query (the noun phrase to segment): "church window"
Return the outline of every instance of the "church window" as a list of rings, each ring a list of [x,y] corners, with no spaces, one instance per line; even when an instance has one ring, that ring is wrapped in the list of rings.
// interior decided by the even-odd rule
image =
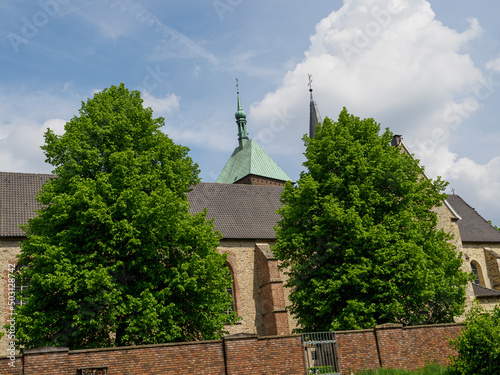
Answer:
[[[20,295],[20,292],[26,289],[28,287],[26,285],[22,285],[19,277],[20,275],[21,269],[25,267],[25,265],[17,265],[15,269],[14,274],[16,281],[14,285],[15,298],[14,302],[16,307],[21,305],[25,302],[21,299]]]
[[[482,276],[481,269],[479,265],[476,261],[473,261],[470,263],[472,271],[475,277],[475,278],[473,281],[473,283],[480,285],[484,285],[484,281]]]
[[[226,311],[227,314],[231,314],[229,313],[236,311],[236,306],[235,289],[234,276],[233,271],[230,265],[228,263],[227,265],[232,282],[231,286],[227,288],[226,289],[227,293],[231,296],[232,300],[231,304],[230,309]]]

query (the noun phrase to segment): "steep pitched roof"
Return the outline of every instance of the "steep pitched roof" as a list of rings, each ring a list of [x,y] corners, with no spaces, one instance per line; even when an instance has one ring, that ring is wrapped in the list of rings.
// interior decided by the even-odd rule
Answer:
[[[214,220],[215,227],[222,232],[224,238],[231,239],[275,239],[274,227],[279,219],[279,215],[275,212],[280,206],[281,187],[262,186],[237,184],[201,183],[193,187],[194,188],[188,195],[192,213],[200,212],[207,207],[207,217]]]
[[[461,219],[457,221],[461,238],[463,242],[500,243],[500,231],[497,230],[482,217],[478,214],[476,210],[469,205],[458,195],[449,195],[447,200],[456,212],[460,215]]]
[[[249,140],[244,143],[242,147],[237,147],[232,154],[215,182],[220,183],[231,184],[251,174],[259,176],[266,177],[282,181],[288,181],[292,179],[274,162],[256,142],[252,140]]]
[[[281,187],[232,184],[201,183],[193,187],[192,191],[188,193],[192,213],[201,212],[206,207],[208,211],[207,218],[215,218],[214,222],[217,229],[228,239],[275,239],[274,227],[279,219],[279,215],[275,212],[280,206]],[[19,226],[35,216],[35,210],[41,206],[35,198],[44,183],[55,176],[47,174],[6,173],[0,171],[0,237],[25,237],[24,233]]]
[[[19,226],[35,216],[35,212],[40,206],[35,197],[45,182],[55,175],[43,174],[14,173],[4,172],[0,172],[0,237],[23,237],[24,233]]]

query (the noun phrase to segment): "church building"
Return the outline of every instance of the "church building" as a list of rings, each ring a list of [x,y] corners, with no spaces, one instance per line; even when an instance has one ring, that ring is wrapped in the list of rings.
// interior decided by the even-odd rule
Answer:
[[[235,118],[238,131],[238,143],[215,183],[199,183],[188,194],[192,213],[207,209],[207,217],[214,220],[214,224],[223,236],[218,251],[227,254],[228,266],[234,281],[233,286],[228,292],[233,296],[233,308],[241,318],[239,322],[226,328],[230,334],[249,333],[264,336],[291,334],[298,324],[288,311],[289,301],[289,291],[285,286],[287,276],[280,269],[271,249],[276,239],[274,228],[280,218],[276,211],[280,206],[280,197],[284,184],[291,179],[266,153],[256,142],[248,137],[246,114],[242,107],[238,90]],[[475,299],[488,310],[500,302],[500,233],[457,195],[450,195],[441,207],[436,208],[440,228],[454,235],[454,243],[458,251],[463,253],[464,271],[475,273],[476,279],[467,288],[469,306]],[[46,181],[55,176],[46,174],[11,173],[0,172],[0,287],[3,296],[0,300],[0,311],[3,325],[8,321],[8,270],[16,266],[16,256],[20,251],[19,243],[26,238],[19,226],[35,215],[34,210],[40,206],[34,197]],[[322,121],[310,87],[310,137],[314,136],[316,125]],[[400,136],[395,136],[393,145],[402,147],[409,152]],[[0,342],[0,351],[8,347],[5,336]]]

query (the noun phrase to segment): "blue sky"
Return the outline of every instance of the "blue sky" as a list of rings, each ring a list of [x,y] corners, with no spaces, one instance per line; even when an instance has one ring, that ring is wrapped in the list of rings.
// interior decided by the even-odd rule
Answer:
[[[308,128],[308,72],[313,75],[314,93],[321,115],[336,119],[343,106],[358,117],[370,117],[404,137],[405,142],[421,161],[431,177],[443,176],[454,190],[486,218],[500,226],[500,115],[500,30],[498,1],[440,0],[320,0],[312,1],[189,0],[168,3],[157,0],[47,0],[20,2],[10,0],[0,3],[0,62],[3,74],[0,83],[0,171],[50,173],[51,166],[45,164],[40,147],[46,127],[62,132],[65,122],[78,113],[81,103],[98,90],[124,82],[128,88],[141,90],[147,106],[151,106],[156,116],[164,116],[166,125],[163,130],[177,142],[190,148],[192,157],[200,166],[202,180],[214,181],[237,143],[234,115],[236,108],[235,78],[239,79],[242,104],[247,113],[249,134],[295,180],[302,169],[304,147],[301,138]]]

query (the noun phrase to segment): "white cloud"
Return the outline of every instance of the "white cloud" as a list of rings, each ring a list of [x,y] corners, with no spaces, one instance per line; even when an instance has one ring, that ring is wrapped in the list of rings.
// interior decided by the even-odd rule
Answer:
[[[486,63],[486,69],[493,71],[500,72],[500,57],[497,58],[492,60]]]
[[[65,126],[67,122],[66,120],[60,119],[50,119],[46,121],[42,124],[41,130],[43,135],[47,130],[47,129],[51,129],[55,134],[59,135],[63,135],[65,131]]]
[[[474,64],[470,55],[464,52],[472,40],[482,33],[477,19],[469,19],[469,27],[462,32],[448,28],[436,19],[429,2],[422,0],[344,0],[344,6],[319,22],[303,61],[286,74],[279,88],[251,107],[249,118],[272,150],[287,155],[296,163],[303,146],[299,136],[308,130],[307,72],[313,74],[314,95],[322,115],[335,119],[344,105],[351,114],[361,117],[371,117],[396,133],[403,134],[406,142],[421,161],[431,177],[442,175],[455,181],[463,179],[473,190],[480,178],[487,181],[489,186],[477,189],[476,194],[483,203],[490,200],[494,190],[498,191],[500,181],[499,162],[496,158],[482,165],[451,152],[449,144],[451,136],[457,137],[463,122],[482,107],[485,101],[499,84]],[[488,71],[500,71],[500,57],[485,64]],[[287,116],[278,116],[276,111],[286,112]],[[494,203],[498,212],[500,203]]]
[[[43,135],[48,127],[54,130],[57,134],[61,134],[64,128],[64,124],[77,112],[77,107],[82,99],[65,90],[64,96],[58,96],[48,91],[31,91],[19,88],[0,87],[0,101],[2,105],[0,109],[0,166],[2,171],[23,172],[40,172],[47,173],[51,171],[52,167],[44,163],[45,158],[40,147],[44,142]]]
[[[169,114],[178,109],[179,107],[179,97],[174,94],[168,94],[162,98],[157,98],[145,90],[141,95],[144,101],[144,107],[151,107],[155,115],[156,116],[164,114]]]

